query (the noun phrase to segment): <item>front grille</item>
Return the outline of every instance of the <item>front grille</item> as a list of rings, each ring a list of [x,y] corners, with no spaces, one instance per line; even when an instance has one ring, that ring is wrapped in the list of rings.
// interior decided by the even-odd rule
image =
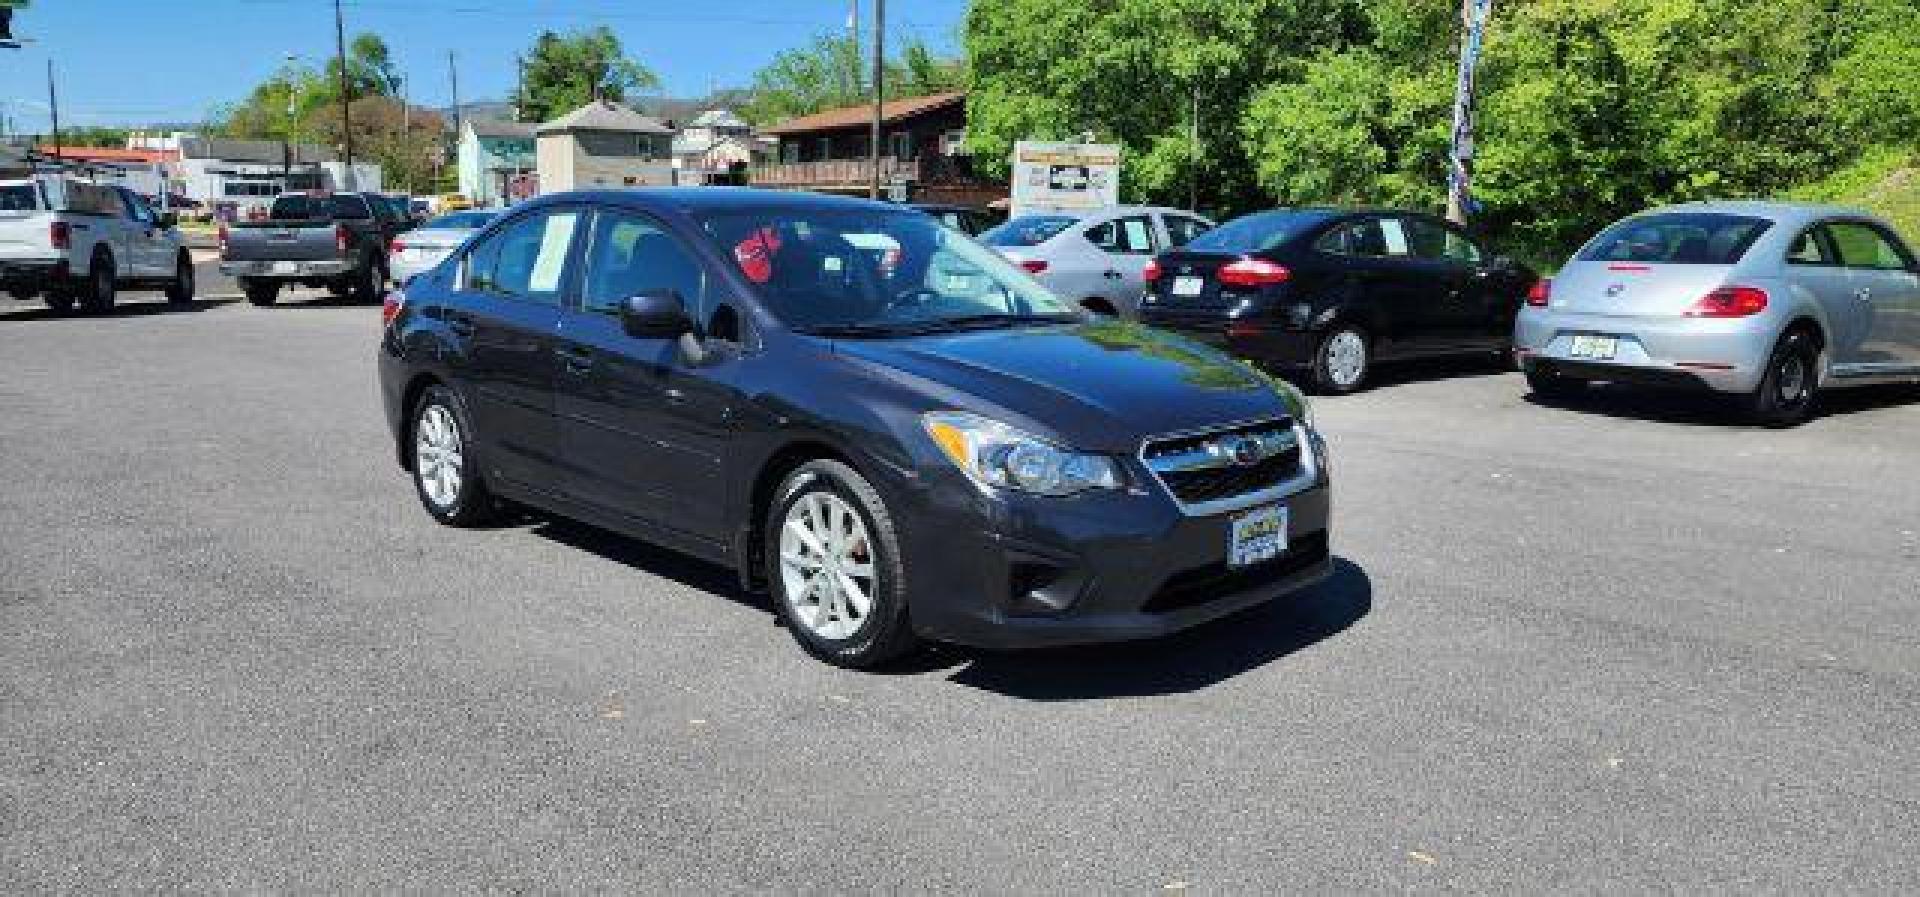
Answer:
[[[1272,488],[1300,475],[1302,468],[1302,446],[1290,418],[1246,424],[1216,431],[1152,440],[1143,448],[1141,459],[1179,501],[1191,505],[1226,500]],[[1234,456],[1227,447],[1249,438],[1258,442],[1260,458],[1250,463]]]
[[[1301,572],[1327,559],[1329,552],[1327,532],[1323,530],[1299,538],[1277,558],[1244,568],[1231,568],[1220,562],[1183,571],[1168,578],[1142,608],[1145,613],[1164,613],[1198,606],[1236,595]]]
[[[1240,466],[1186,471],[1169,471],[1161,474],[1162,480],[1178,499],[1188,503],[1200,503],[1225,499],[1270,488],[1296,475],[1299,469],[1299,446],[1294,447],[1249,467]]]

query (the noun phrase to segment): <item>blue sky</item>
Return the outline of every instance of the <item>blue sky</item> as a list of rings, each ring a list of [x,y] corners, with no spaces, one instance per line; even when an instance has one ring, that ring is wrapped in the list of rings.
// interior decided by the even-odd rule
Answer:
[[[35,39],[22,50],[0,50],[0,109],[24,132],[46,131],[45,62],[51,54],[56,61],[63,126],[201,120],[217,105],[237,100],[281,65],[289,51],[317,59],[333,53],[332,0],[36,0],[15,18],[15,34]],[[375,31],[387,40],[410,83],[410,100],[436,107],[449,103],[446,52],[457,51],[462,101],[505,97],[514,83],[514,58],[542,29],[565,30],[604,23],[614,29],[631,55],[658,73],[669,96],[700,95],[713,86],[740,86],[778,50],[803,43],[816,33],[844,29],[851,0],[374,0],[345,0],[348,33]],[[969,0],[888,0],[889,34],[914,33],[941,50],[952,50]],[[860,0],[863,17],[870,23],[872,0]]]

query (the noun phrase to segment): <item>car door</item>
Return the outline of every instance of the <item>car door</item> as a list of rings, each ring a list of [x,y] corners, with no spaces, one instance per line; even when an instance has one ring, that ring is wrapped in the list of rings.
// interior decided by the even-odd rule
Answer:
[[[513,218],[474,243],[464,257],[455,301],[439,312],[460,345],[449,365],[472,414],[487,473],[542,492],[560,492],[559,429],[554,413],[558,361],[555,350],[562,298],[573,265],[571,252],[583,213],[576,207],[548,207]]]
[[[1911,251],[1887,229],[1869,221],[1835,221],[1826,225],[1846,269],[1855,302],[1868,307],[1870,317],[1861,341],[1861,361],[1893,373],[1920,368],[1920,280]]]
[[[1828,330],[1828,353],[1832,364],[1842,369],[1863,363],[1863,339],[1871,324],[1872,305],[1856,299],[1850,274],[1842,263],[1825,224],[1816,224],[1801,231],[1789,245],[1784,261],[1784,276],[1792,290],[1809,298],[1825,312]]]
[[[1484,262],[1481,251],[1467,236],[1440,219],[1421,216],[1401,216],[1413,260],[1425,276],[1420,291],[1424,298],[1421,316],[1425,322],[1425,342],[1432,350],[1492,348],[1507,339],[1520,296],[1513,296],[1514,308],[1510,311],[1505,307],[1513,286]]]
[[[658,219],[636,211],[600,209],[587,233],[578,302],[563,315],[558,347],[561,366],[557,402],[569,495],[575,500],[618,515],[714,542],[724,539],[722,464],[731,415],[731,354],[719,351],[695,366],[684,359],[677,339],[637,338],[623,331],[620,312],[625,299],[644,292],[672,289],[698,321],[708,317],[708,276],[698,255]]]
[[[1316,249],[1335,263],[1342,286],[1342,301],[1375,332],[1376,354],[1387,355],[1424,351],[1429,345],[1428,278],[1425,271],[1413,262],[1404,224],[1396,217],[1371,215],[1334,226],[1316,242]]]
[[[172,273],[173,268],[169,242],[156,214],[141,196],[129,190],[121,190],[121,196],[126,208],[127,245],[133,268],[126,272],[142,277],[157,277]]]
[[[1104,298],[1123,314],[1131,317],[1145,288],[1144,269],[1159,248],[1161,241],[1151,215],[1144,213],[1117,216],[1084,229],[1081,235],[1097,252],[1092,261],[1099,280],[1086,288],[1086,295]]]

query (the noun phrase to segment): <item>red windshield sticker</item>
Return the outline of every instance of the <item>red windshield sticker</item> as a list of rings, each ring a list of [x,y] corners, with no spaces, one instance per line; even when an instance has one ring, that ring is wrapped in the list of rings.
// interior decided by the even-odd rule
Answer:
[[[761,227],[737,244],[734,251],[737,262],[745,275],[756,284],[764,284],[770,281],[773,273],[772,255],[780,248],[781,240],[772,227]]]

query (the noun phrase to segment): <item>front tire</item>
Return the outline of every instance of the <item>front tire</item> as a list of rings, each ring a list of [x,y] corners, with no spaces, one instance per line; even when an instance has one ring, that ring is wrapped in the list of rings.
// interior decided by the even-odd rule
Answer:
[[[190,258],[183,254],[177,259],[175,277],[166,290],[166,297],[169,303],[183,305],[191,303],[194,298],[196,289],[194,270]]]
[[[854,669],[872,669],[914,650],[920,644],[909,623],[900,540],[884,501],[870,483],[848,465],[824,459],[803,464],[784,480],[768,513],[764,542],[768,577],[777,614],[803,649],[827,663]]]
[[[416,404],[409,429],[412,473],[417,495],[430,516],[442,524],[458,527],[478,526],[494,519],[496,507],[479,473],[478,462],[472,450],[472,428],[463,406],[454,392],[445,386],[434,385],[425,390]]]
[[[1754,422],[1766,427],[1779,428],[1793,427],[1806,422],[1813,415],[1818,384],[1820,351],[1816,340],[1804,331],[1794,331],[1783,336],[1770,356],[1765,373],[1756,389],[1744,399],[1745,412]]]
[[[1364,386],[1371,371],[1371,344],[1365,331],[1354,325],[1337,324],[1324,335],[1315,351],[1312,367],[1313,383],[1318,391],[1330,394],[1351,394]]]

